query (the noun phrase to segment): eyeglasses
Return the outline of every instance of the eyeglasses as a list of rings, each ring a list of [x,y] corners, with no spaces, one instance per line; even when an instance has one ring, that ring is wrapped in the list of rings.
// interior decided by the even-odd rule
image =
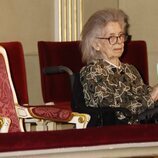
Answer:
[[[128,36],[124,34],[120,34],[119,36],[111,36],[107,38],[103,37],[97,37],[95,38],[107,40],[109,41],[109,44],[114,45],[117,43],[118,43],[118,38],[121,43],[122,43],[126,41],[128,37]]]

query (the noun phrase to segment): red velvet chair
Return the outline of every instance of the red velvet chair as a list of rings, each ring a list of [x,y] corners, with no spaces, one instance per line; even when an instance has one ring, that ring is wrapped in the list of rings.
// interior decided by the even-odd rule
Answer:
[[[56,108],[52,106],[46,106],[42,105],[36,106],[28,106],[28,99],[27,88],[26,75],[24,57],[23,51],[21,43],[17,42],[11,42],[7,43],[0,43],[1,46],[0,49],[0,98],[1,96],[0,103],[0,116],[3,118],[9,118],[10,120],[10,125],[9,132],[13,132],[24,131],[23,126],[23,120],[21,119],[28,118],[34,118],[52,121],[63,122],[72,123],[76,124],[76,128],[85,128],[88,120],[87,119],[88,116],[83,114],[73,113],[69,110],[62,109]]]
[[[43,99],[45,103],[50,102],[59,103],[64,102],[66,103],[64,107],[68,109],[71,109],[70,105],[71,95],[71,88],[69,80],[68,74],[53,75],[49,76],[44,74],[43,71],[44,68],[52,66],[58,66],[62,65],[67,67],[71,69],[74,72],[79,72],[80,68],[84,65],[83,64],[81,60],[81,52],[79,46],[79,41],[67,42],[55,42],[39,41],[38,44],[39,59],[40,65],[42,91]]]
[[[29,103],[28,94],[27,83],[26,76],[26,72],[24,59],[23,50],[22,46],[20,42],[1,42],[0,45],[4,47],[7,53],[8,58],[10,67],[10,71],[12,78],[14,86],[16,91],[19,104],[27,104]]]
[[[63,102],[67,102],[67,104],[65,104],[66,108],[70,109],[71,95],[70,82],[67,80],[69,79],[67,74],[45,75],[43,72],[44,68],[54,66],[58,66],[62,65],[67,67],[71,69],[74,73],[79,72],[81,68],[84,64],[82,63],[81,56],[81,51],[79,45],[80,41],[64,42],[43,41],[39,41],[38,44],[39,59],[40,63],[41,80],[43,99],[45,103],[54,101],[52,102],[56,103]],[[132,64],[136,66],[140,72],[146,84],[147,82],[148,84],[148,69],[147,54],[147,50],[145,41],[133,41],[126,43],[124,55],[122,57],[122,61],[125,62]]]
[[[76,86],[76,84],[79,84],[78,79],[75,79],[75,84],[74,82],[75,87],[72,93],[70,85],[69,77],[66,73],[64,74],[60,74],[63,68],[61,66],[67,67],[73,71],[74,73],[79,72],[81,68],[84,64],[82,63],[81,56],[81,51],[79,46],[80,42],[79,41],[65,42],[42,41],[38,41],[38,47],[40,66],[41,78],[42,90],[43,98],[44,102],[54,102],[58,107],[58,103],[64,102],[65,107],[82,113],[87,113],[91,115],[91,119],[88,126],[95,126],[96,122],[95,122],[99,112],[93,109],[87,109],[84,105],[84,101],[83,94],[79,91],[82,91],[81,86]],[[145,41],[128,41],[125,45],[125,50],[123,55],[121,59],[124,62],[135,65],[140,72],[146,84],[148,84],[148,69],[147,54],[147,50]],[[50,74],[53,72],[53,75],[49,75],[44,74],[44,69],[47,68],[47,73]],[[75,92],[75,95],[72,94],[73,92]],[[58,72],[56,75],[56,71]]]

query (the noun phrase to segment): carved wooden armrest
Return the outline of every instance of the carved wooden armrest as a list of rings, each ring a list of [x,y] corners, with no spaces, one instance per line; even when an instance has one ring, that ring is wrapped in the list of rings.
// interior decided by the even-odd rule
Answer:
[[[7,133],[9,130],[10,125],[11,121],[8,117],[0,117],[0,133]]]
[[[76,123],[76,127],[77,129],[86,128],[88,123],[90,120],[90,115],[88,114],[82,113],[72,112],[73,117],[72,118],[69,122],[70,123],[74,123],[75,122]]]
[[[34,117],[34,118],[46,120],[58,122],[65,122],[75,124],[77,129],[82,128],[86,128],[88,123],[90,119],[90,115],[82,113],[72,112],[69,110],[62,109],[53,107],[54,106],[42,106],[26,107],[17,106],[16,108],[17,110],[18,115],[22,117],[23,118],[27,118]]]

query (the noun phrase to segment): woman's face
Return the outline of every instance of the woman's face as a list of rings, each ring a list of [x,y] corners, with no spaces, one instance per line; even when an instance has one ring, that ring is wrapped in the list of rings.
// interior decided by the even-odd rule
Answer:
[[[123,31],[119,23],[117,22],[109,22],[103,29],[103,36],[99,37],[97,37],[97,47],[98,51],[99,51],[104,54],[105,58],[110,61],[110,60],[117,59],[121,56],[124,50],[124,46],[125,36]]]

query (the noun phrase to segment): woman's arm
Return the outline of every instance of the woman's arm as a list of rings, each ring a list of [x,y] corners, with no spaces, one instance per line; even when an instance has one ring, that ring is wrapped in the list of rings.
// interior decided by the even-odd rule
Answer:
[[[138,78],[140,78],[141,83],[140,81],[140,83],[147,87],[148,90],[151,96],[151,98],[153,101],[157,101],[158,99],[158,84],[153,87],[149,86],[150,85],[145,85],[141,77],[141,76],[138,71],[134,66],[133,69],[134,67],[134,71]]]

